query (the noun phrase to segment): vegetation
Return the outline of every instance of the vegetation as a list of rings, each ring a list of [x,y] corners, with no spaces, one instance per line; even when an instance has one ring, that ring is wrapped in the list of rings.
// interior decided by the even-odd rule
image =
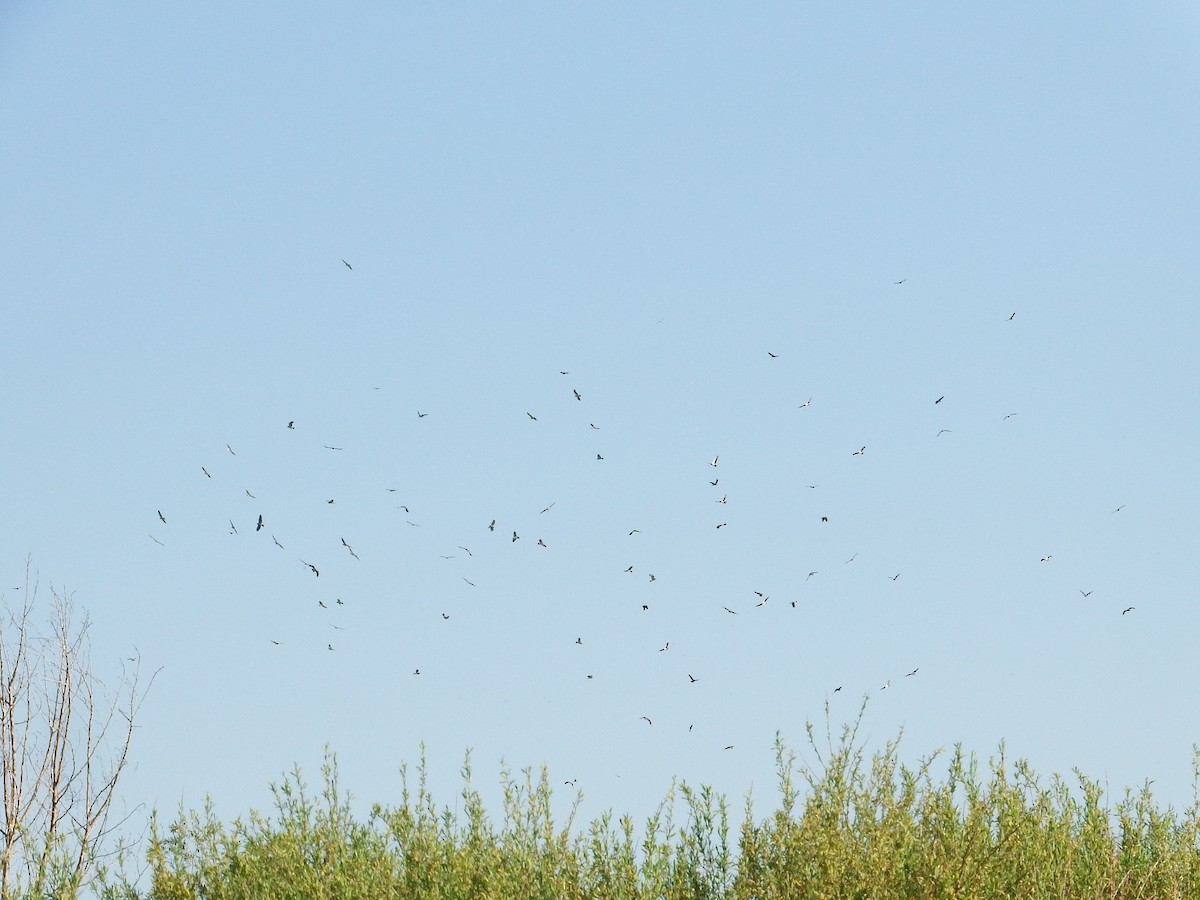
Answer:
[[[149,684],[141,686],[139,657],[127,660],[112,691],[92,670],[87,617],[76,625],[71,598],[51,588],[53,611],[49,627],[39,630],[33,618],[39,585],[28,564],[22,604],[16,609],[0,609],[0,898],[72,896],[102,872],[106,859],[119,858],[124,847],[118,841],[125,819],[112,821],[112,802],[127,761],[137,715]]]
[[[578,801],[564,822],[554,822],[547,771],[503,772],[504,803],[498,823],[491,820],[471,782],[470,755],[463,765],[462,815],[437,806],[426,788],[424,757],[416,771],[415,790],[404,772],[404,795],[398,808],[373,807],[366,821],[355,821],[338,783],[335,758],[327,756],[320,795],[310,794],[298,770],[273,787],[276,814],[220,824],[210,808],[181,812],[170,826],[151,825],[149,897],[161,900],[260,898],[472,898],[570,900],[589,898],[724,898],[746,900],[777,898],[1159,898],[1200,896],[1200,811],[1195,805],[1182,815],[1156,809],[1148,789],[1128,793],[1110,810],[1097,783],[1076,772],[1073,785],[1056,776],[1043,783],[1023,761],[1010,762],[1002,746],[982,775],[977,759],[957,748],[945,758],[938,753],[913,768],[899,762],[897,739],[868,759],[856,740],[857,722],[821,748],[810,725],[808,737],[818,765],[798,765],[796,755],[778,741],[779,808],[759,822],[747,800],[737,848],[730,844],[728,804],[709,789],[677,784],[638,834],[630,818],[605,815],[581,828],[574,823]]]

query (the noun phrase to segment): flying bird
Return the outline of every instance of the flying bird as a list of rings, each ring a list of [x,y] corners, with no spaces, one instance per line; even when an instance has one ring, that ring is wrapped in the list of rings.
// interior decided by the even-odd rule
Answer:
[[[423,418],[428,416],[429,414],[426,412],[422,412],[418,410],[417,413],[418,418]]]
[[[836,693],[842,691],[843,687],[844,686],[839,685],[838,687],[834,689],[833,693]]]
[[[716,526],[717,530],[727,526],[728,523],[721,523]]]
[[[325,449],[333,451],[340,451],[345,448],[340,447],[336,447],[327,445],[323,445]]]
[[[236,455],[236,454],[232,447],[227,443],[225,446],[231,455]]]
[[[352,266],[344,259],[342,259],[343,264],[349,269],[352,270]]]
[[[650,718],[642,715],[641,719],[646,721],[648,724],[652,725],[652,722]]]
[[[881,686],[880,691],[885,690],[889,688],[890,686],[890,680],[888,680],[885,684]]]
[[[818,574],[818,571],[814,570],[809,572],[806,578],[806,581],[810,579],[814,575]]]
[[[279,646],[283,644],[279,641],[272,639],[271,638],[271,643],[274,645]]]
[[[723,608],[727,613],[735,615],[738,614],[733,610],[727,607],[723,607]]]
[[[232,534],[238,534],[236,526],[231,519],[229,522]]]
[[[909,677],[913,676],[917,674],[919,670],[919,666],[908,673],[907,673],[905,677]]]
[[[901,573],[898,573],[894,576],[889,576],[889,579],[895,581],[899,578]]]
[[[805,403],[801,404],[798,408],[802,409],[805,408],[810,407],[812,402],[811,396]]]
[[[496,521],[494,518],[489,525],[488,530],[494,532],[496,523]]]
[[[512,534],[512,537],[511,542],[516,542],[519,538],[519,536],[515,530],[514,530]]]
[[[1114,513],[1116,513],[1120,511],[1125,508],[1124,504],[1111,511]]]
[[[1122,615],[1124,615],[1131,611],[1135,611],[1135,607],[1131,606],[1122,611]]]
[[[778,358],[778,354],[773,353],[769,351],[768,352],[768,356],[771,358]]]
[[[535,417],[532,413],[528,412],[527,411],[527,415],[532,421],[537,421],[537,417]]]
[[[1053,557],[1051,555],[1047,555],[1041,558],[1040,557],[1040,562],[1044,562],[1049,560]]]
[[[627,569],[623,570],[627,573],[632,573],[634,568],[631,564]]]
[[[257,519],[256,532],[262,530],[264,526],[263,516],[260,514]]]
[[[342,537],[341,541],[342,545],[348,550],[351,556],[357,560],[360,559],[350,545]]]
[[[667,641],[662,648],[660,648],[659,652],[664,652],[668,650],[669,650],[669,641]]]
[[[419,668],[415,669],[413,675],[418,677],[421,673],[419,669]]]
[[[475,583],[471,581],[465,577],[463,577],[464,582],[473,587],[476,587]]]
[[[892,283],[895,285],[899,285],[905,283],[907,279],[906,278]]]
[[[573,393],[577,401],[581,401],[582,398],[580,394],[577,390],[573,389]]]
[[[162,510],[157,510],[158,518],[162,521],[163,525],[167,523],[167,521],[161,511]]]
[[[543,539],[539,538],[537,542],[538,545],[544,548],[548,548],[546,544]]]
[[[152,535],[148,535],[152,541],[153,541],[157,544],[165,547],[165,544],[164,544],[151,534]]]
[[[256,499],[256,496],[249,491],[248,489],[245,489],[245,492],[248,497],[252,499]]]
[[[641,533],[639,529],[634,528],[627,534],[630,536],[637,533]]]
[[[649,581],[652,582],[656,581],[656,576],[653,574],[649,574]]]
[[[473,556],[472,552],[467,547],[459,545],[458,548],[464,550],[468,555],[469,556]]]
[[[334,649],[331,644],[327,644],[327,648],[329,651],[333,651]]]
[[[281,549],[285,549],[283,546],[277,539],[274,535],[272,535],[273,542]]]
[[[821,522],[825,523],[829,523],[829,519],[826,515],[821,517]]]
[[[594,430],[600,430],[598,426],[593,423],[588,423],[590,424],[590,428]]]
[[[326,609],[328,609],[327,605],[322,601],[318,599],[318,604],[321,608]]]
[[[938,398],[938,399],[934,401],[935,405],[941,403],[944,399],[944,395]]]
[[[939,430],[939,431],[936,436],[941,437],[939,436],[943,433],[951,433],[953,432],[949,429],[942,428],[944,429]]]
[[[1009,320],[1010,321],[1012,321],[1014,318],[1015,319],[1016,312],[1014,312],[1010,315]]]
[[[857,550],[853,556],[844,562],[844,565],[853,562],[856,558],[858,554]]]
[[[709,465],[712,467],[717,467],[719,458],[719,454],[718,456],[714,456],[714,458],[710,461]]]
[[[206,477],[211,478],[212,478],[211,472],[210,474],[207,469],[203,467],[201,467],[203,472]]]
[[[1093,592],[1094,591],[1086,591],[1086,592],[1081,589],[1079,589],[1079,591],[1082,595],[1085,598],[1089,597]]]
[[[715,486],[719,483],[719,479],[715,479],[711,481],[710,480],[710,485]]]
[[[548,506],[541,510],[539,514],[543,514],[550,511],[555,505],[556,501]]]
[[[722,504],[726,504],[727,502],[727,495],[724,495],[723,497],[716,501],[717,503]]]
[[[582,645],[582,638],[578,636],[575,643],[578,645]]]
[[[319,577],[319,572],[315,566],[306,562],[301,559],[302,564],[309,568],[313,572],[314,576]]]
[[[292,420],[287,423],[287,428],[291,430],[294,430],[295,424],[294,420]]]
[[[858,450],[853,452],[851,456],[858,455],[865,455],[865,445]]]
[[[597,453],[596,458],[599,462],[599,460],[603,460],[604,458],[601,454]]]
[[[697,683],[698,679],[693,676],[689,673],[688,676],[690,684],[691,683]]]

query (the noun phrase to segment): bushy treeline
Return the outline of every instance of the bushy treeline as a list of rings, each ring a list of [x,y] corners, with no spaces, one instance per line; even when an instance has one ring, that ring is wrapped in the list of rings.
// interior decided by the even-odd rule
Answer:
[[[869,758],[855,740],[856,725],[820,745],[808,727],[815,765],[798,764],[796,755],[778,743],[779,807],[759,820],[747,800],[739,834],[731,839],[728,803],[712,790],[678,784],[640,830],[629,818],[606,816],[577,827],[574,808],[564,821],[554,821],[548,773],[503,774],[504,802],[497,820],[489,816],[471,782],[469,754],[463,769],[462,813],[438,807],[426,787],[423,757],[397,808],[374,807],[365,822],[352,817],[331,756],[323,769],[323,790],[314,796],[296,770],[274,789],[275,812],[221,824],[210,810],[182,812],[171,825],[153,824],[149,846],[149,897],[158,900],[298,898],[457,900],[536,898],[543,900],[706,898],[749,900],[812,898],[1200,898],[1200,810],[1195,806],[1181,814],[1157,808],[1147,788],[1129,792],[1112,808],[1097,783],[1076,772],[1074,780],[1040,780],[1024,761],[1009,762],[1003,747],[984,767],[960,748],[910,767],[900,762],[896,740]],[[110,887],[109,896],[138,896],[130,888]]]

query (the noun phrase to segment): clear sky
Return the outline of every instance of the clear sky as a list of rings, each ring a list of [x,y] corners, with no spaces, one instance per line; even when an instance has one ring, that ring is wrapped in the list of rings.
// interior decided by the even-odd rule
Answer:
[[[269,803],[268,783],[299,762],[314,778],[326,743],[339,753],[343,783],[365,802],[399,799],[398,767],[427,745],[436,799],[453,804],[463,752],[473,747],[477,784],[494,799],[501,759],[577,782],[587,818],[608,809],[644,816],[677,777],[774,802],[773,736],[802,748],[805,720],[847,722],[870,694],[862,733],[874,749],[902,727],[907,760],[959,742],[986,758],[1001,742],[1044,774],[1078,768],[1120,792],[1151,778],[1162,803],[1189,804],[1197,715],[1197,420],[1200,18],[1191,3],[1047,4],[341,4],[116,4],[6,3],[0,10],[0,366],[3,428],[0,587],[17,603],[26,561],[91,614],[96,669],[113,673],[135,646],[159,676],[144,707],[123,798],[168,812],[212,793],[224,817]]]

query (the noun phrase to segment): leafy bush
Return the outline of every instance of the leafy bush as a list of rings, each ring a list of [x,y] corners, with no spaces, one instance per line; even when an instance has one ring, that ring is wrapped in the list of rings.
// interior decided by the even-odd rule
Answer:
[[[956,746],[945,761],[945,776],[935,777],[938,752],[911,768],[898,760],[898,737],[868,759],[856,740],[858,721],[833,738],[827,733],[823,752],[810,724],[807,737],[817,764],[804,766],[780,740],[776,745],[780,795],[778,808],[760,822],[747,799],[738,847],[730,848],[728,803],[709,788],[675,784],[637,837],[632,819],[605,814],[582,828],[575,828],[576,805],[561,825],[553,820],[548,772],[502,772],[504,799],[497,824],[489,817],[471,781],[470,754],[463,763],[462,815],[436,805],[426,787],[426,761],[422,752],[414,791],[405,768],[402,801],[397,808],[374,807],[365,822],[355,821],[338,785],[336,759],[327,755],[320,796],[310,795],[298,769],[273,788],[276,814],[270,818],[253,813],[226,826],[215,820],[210,804],[200,813],[183,811],[165,831],[154,821],[148,853],[154,900],[262,898],[349,898],[610,900],[854,898],[1155,898],[1200,896],[1200,816],[1195,805],[1182,816],[1155,807],[1148,787],[1127,794],[1110,810],[1097,783],[1076,772],[1073,785],[1056,775],[1043,783],[1023,760],[1010,762],[1003,744],[986,766]],[[1199,754],[1193,764],[1200,784]]]

